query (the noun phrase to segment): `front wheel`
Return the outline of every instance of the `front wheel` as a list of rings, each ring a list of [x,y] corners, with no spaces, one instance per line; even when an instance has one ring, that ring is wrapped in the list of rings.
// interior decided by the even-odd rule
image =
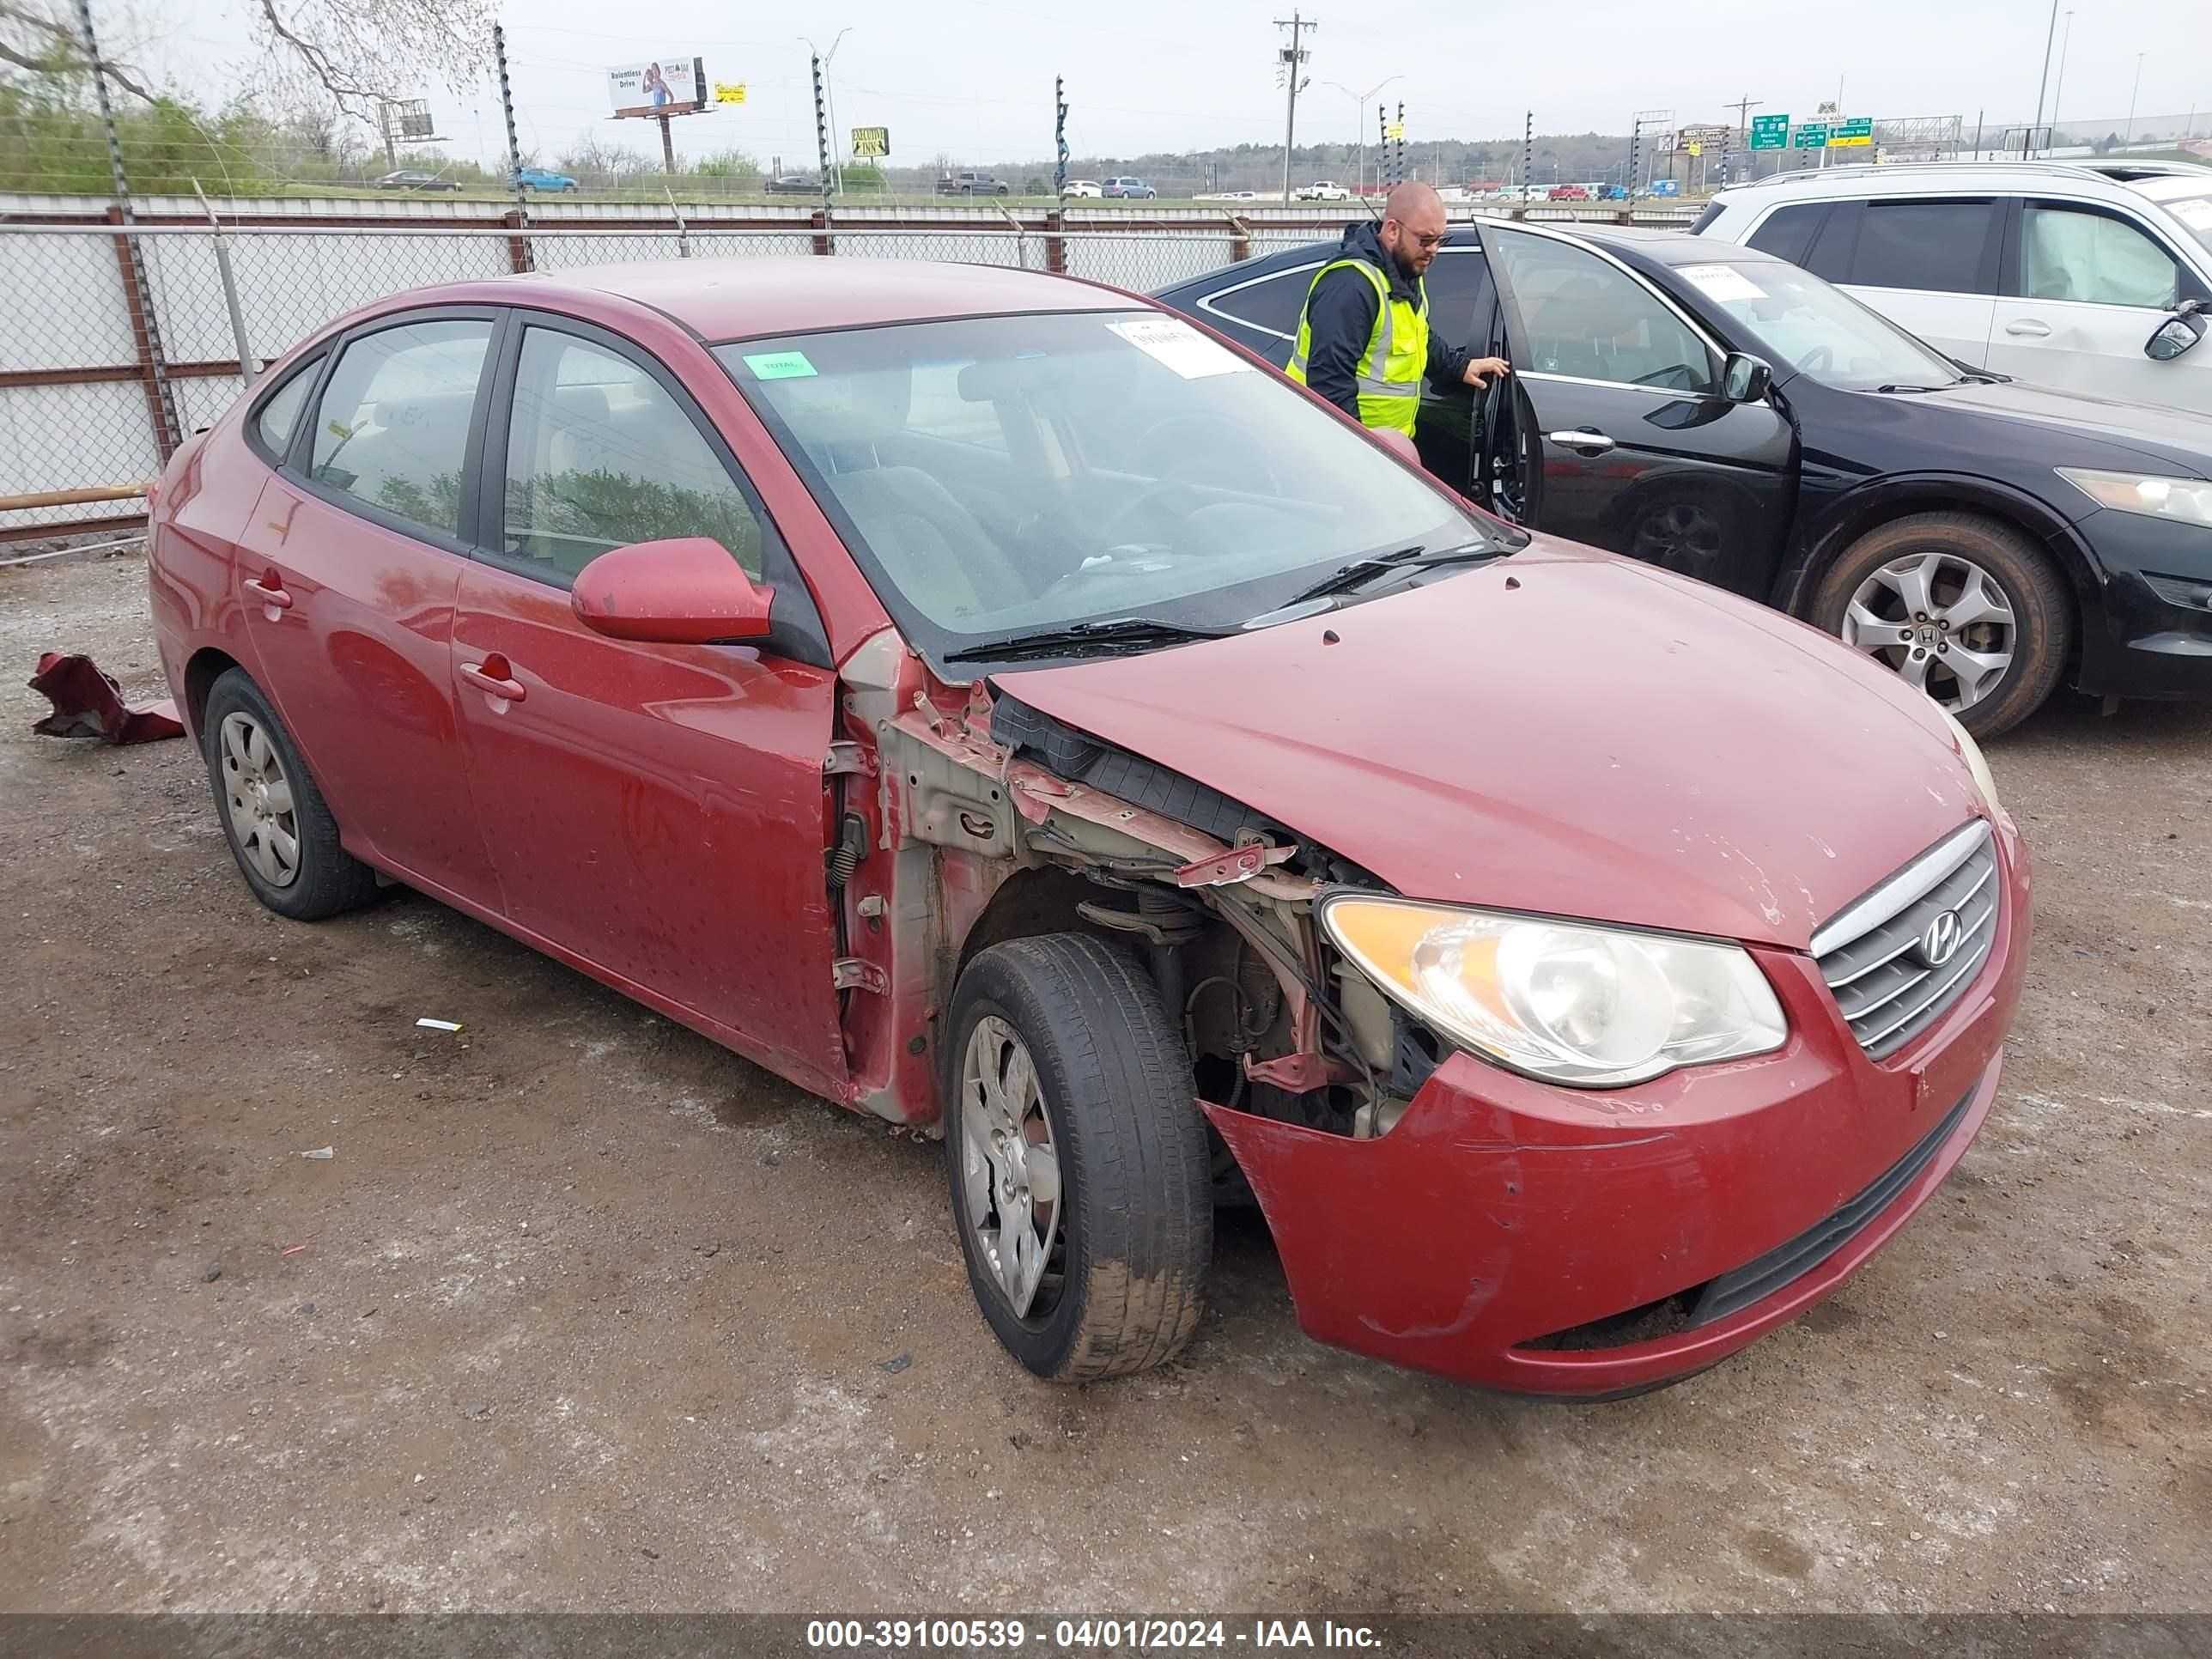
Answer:
[[[1062,933],[1008,942],[980,952],[962,974],[951,1005],[943,1079],[951,1206],[974,1294],[999,1340],[1032,1373],[1076,1383],[1143,1370],[1169,1359],[1188,1338],[1200,1319],[1212,1240],[1210,1156],[1183,1042],[1153,983],[1132,958],[1088,934]]]
[[[2073,643],[2075,610],[2062,575],[2026,536],[2007,526],[1969,514],[1930,512],[1896,520],[1868,533],[1845,550],[1821,579],[1813,605],[1813,621],[1923,690],[1977,737],[1993,736],[2014,726],[2040,706],[2060,681]]]

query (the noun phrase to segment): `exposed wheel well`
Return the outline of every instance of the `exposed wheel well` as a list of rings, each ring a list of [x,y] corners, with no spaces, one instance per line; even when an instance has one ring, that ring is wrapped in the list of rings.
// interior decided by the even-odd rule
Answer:
[[[234,658],[215,647],[205,647],[195,653],[187,664],[185,675],[186,707],[185,711],[191,730],[197,735],[202,732],[201,716],[212,685],[222,673],[239,665]]]
[[[1102,898],[1102,889],[1070,871],[1054,866],[1018,869],[999,886],[960,943],[955,969],[946,983],[957,983],[959,974],[979,951],[1010,939],[1071,932],[1098,932],[1077,914],[1077,904]]]
[[[1932,483],[1882,495],[1835,520],[1785,574],[1771,603],[1800,619],[1807,618],[1822,574],[1844,550],[1868,534],[1899,520],[1937,511],[1978,516],[2027,537],[2038,549],[2047,550],[2066,578],[2075,596],[2077,623],[2084,628],[2101,605],[2101,584],[2090,560],[2069,533],[2054,530],[2051,520],[2033,505],[1996,495]]]

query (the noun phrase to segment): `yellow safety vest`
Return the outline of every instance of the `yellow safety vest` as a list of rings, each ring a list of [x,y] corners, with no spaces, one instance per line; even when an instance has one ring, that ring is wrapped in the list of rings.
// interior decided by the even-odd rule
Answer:
[[[1398,430],[1411,438],[1415,429],[1428,354],[1429,321],[1425,283],[1415,279],[1416,303],[1392,297],[1387,279],[1370,261],[1346,258],[1324,264],[1308,289],[1309,306],[1314,288],[1332,271],[1342,268],[1357,269],[1376,289],[1379,303],[1373,332],[1355,370],[1358,413],[1362,424],[1373,428]],[[1310,322],[1302,308],[1294,352],[1287,368],[1289,377],[1305,385],[1310,344]]]

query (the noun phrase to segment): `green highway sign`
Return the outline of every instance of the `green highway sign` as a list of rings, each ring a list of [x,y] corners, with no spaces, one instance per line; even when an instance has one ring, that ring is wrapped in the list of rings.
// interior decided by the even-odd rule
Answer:
[[[1810,149],[1825,148],[1828,143],[1829,129],[1826,123],[1808,123],[1800,125],[1796,129],[1793,140],[1794,148]]]
[[[1787,114],[1755,116],[1752,120],[1749,136],[1749,148],[1753,150],[1780,149],[1789,147],[1790,118]]]
[[[1834,127],[1826,140],[1828,147],[1869,147],[1872,145],[1873,118],[1862,117],[1846,118]]]

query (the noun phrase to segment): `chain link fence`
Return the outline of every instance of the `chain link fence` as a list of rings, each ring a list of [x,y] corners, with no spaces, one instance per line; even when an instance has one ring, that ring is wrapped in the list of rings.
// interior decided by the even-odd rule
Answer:
[[[948,211],[941,220],[780,220],[679,213],[590,223],[500,216],[317,217],[296,210],[242,215],[219,223],[175,216],[132,225],[101,208],[69,216],[17,210],[0,201],[0,286],[12,299],[0,312],[0,542],[133,527],[143,519],[143,489],[183,439],[216,419],[259,369],[337,315],[405,289],[532,270],[553,272],[611,263],[786,256],[927,259],[1060,271],[1142,293],[1239,261],[1336,237],[1345,216],[1165,213],[1145,226],[1087,222],[1079,214]]]

